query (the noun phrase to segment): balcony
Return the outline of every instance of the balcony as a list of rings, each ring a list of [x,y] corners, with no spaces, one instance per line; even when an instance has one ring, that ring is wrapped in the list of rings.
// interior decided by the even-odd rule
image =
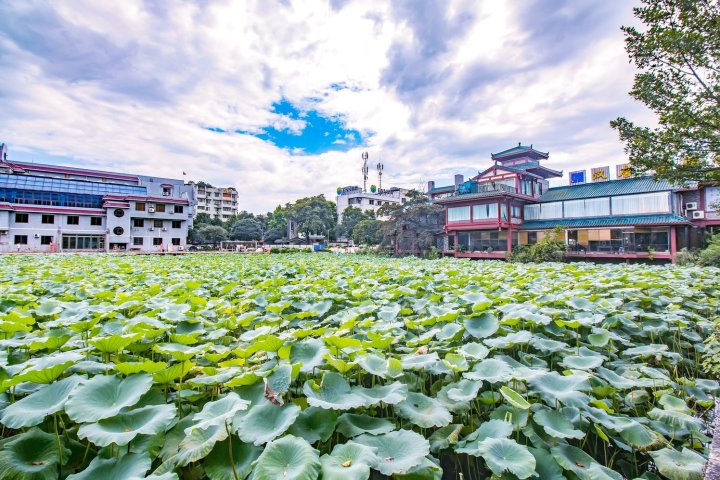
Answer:
[[[444,198],[455,198],[467,196],[488,196],[506,193],[518,193],[517,188],[500,183],[490,182],[477,184],[468,182],[459,185],[455,192]]]

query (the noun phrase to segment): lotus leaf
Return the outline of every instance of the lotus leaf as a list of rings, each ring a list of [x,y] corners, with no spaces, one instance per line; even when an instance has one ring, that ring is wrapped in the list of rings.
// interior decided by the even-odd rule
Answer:
[[[221,442],[216,443],[211,452],[207,456],[204,465],[205,472],[210,480],[227,480],[244,479],[250,474],[253,462],[257,459],[262,451],[262,448],[251,444],[241,442],[237,437],[232,436]]]
[[[147,454],[135,454],[131,453],[118,458],[112,458],[106,459],[96,456],[82,472],[68,476],[66,480],[95,480],[99,479],[108,480],[141,480],[145,478],[145,474],[151,468],[151,460]]]
[[[70,456],[70,450],[61,445],[59,452],[55,436],[35,428],[6,440],[0,453],[0,478],[5,479],[28,480],[53,480],[57,479],[58,464],[64,464]]]
[[[86,424],[81,425],[78,431],[78,438],[86,439],[99,446],[107,446],[113,444],[120,446],[126,445],[138,435],[154,435],[164,432],[176,417],[175,405],[151,405],[132,410],[124,411],[113,417],[100,420],[96,423]]]
[[[9,428],[16,429],[37,425],[43,421],[47,415],[53,414],[61,410],[67,401],[68,396],[78,384],[82,377],[74,375],[65,379],[41,387],[37,391],[26,397],[6,407],[2,412],[0,418],[0,422]]]
[[[240,415],[234,422],[237,434],[243,442],[253,443],[256,445],[261,445],[270,441],[281,435],[291,427],[299,415],[301,410],[299,406],[292,404],[277,406],[266,400],[265,402],[251,407],[246,414]]]
[[[414,467],[421,464],[425,456],[429,454],[429,442],[419,434],[408,430],[399,430],[375,436],[366,434],[356,437],[355,442],[376,449],[376,462],[373,467],[384,475],[402,474],[407,472]]]
[[[124,408],[135,405],[145,393],[149,391],[152,385],[152,378],[146,374],[137,374],[122,378],[115,376],[96,376],[76,387],[72,392],[65,406],[66,412],[71,419],[80,422],[93,422],[115,416]]]
[[[452,420],[452,416],[448,410],[437,400],[421,393],[413,392],[408,392],[405,400],[395,406],[395,410],[398,415],[408,420],[413,424],[422,428],[441,427],[449,424]]]
[[[351,438],[366,433],[374,435],[378,435],[392,431],[395,427],[392,421],[388,419],[372,417],[367,415],[363,415],[344,413],[337,419],[337,431],[349,438]]]
[[[322,478],[325,480],[368,480],[370,473],[370,467],[376,463],[376,449],[367,446],[352,442],[343,444],[335,445],[331,453],[324,455],[320,458],[322,466]]]
[[[317,451],[313,449],[307,441],[292,435],[288,435],[267,444],[255,463],[251,478],[253,480],[275,480],[279,479],[296,480],[316,480],[320,472],[320,462]]]

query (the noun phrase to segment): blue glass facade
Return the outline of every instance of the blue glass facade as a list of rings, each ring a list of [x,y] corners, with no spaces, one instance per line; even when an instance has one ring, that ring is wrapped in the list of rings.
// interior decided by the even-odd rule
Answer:
[[[17,204],[36,205],[57,206],[83,208],[102,208],[102,196],[96,195],[34,191],[0,187],[0,202],[5,202]]]
[[[147,191],[146,187],[113,183],[95,182],[64,179],[26,175],[8,174],[0,174],[0,189],[28,190],[38,192],[52,192],[76,194],[97,195],[101,196],[108,194],[133,195],[146,195]]]

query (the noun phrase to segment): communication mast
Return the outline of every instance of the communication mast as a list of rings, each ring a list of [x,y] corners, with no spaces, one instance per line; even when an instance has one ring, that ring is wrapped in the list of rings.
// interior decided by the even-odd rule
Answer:
[[[368,152],[364,152],[360,155],[363,160],[363,164],[362,171],[364,180],[363,181],[363,192],[367,192],[367,181],[369,172],[368,163],[368,159],[369,157]]]
[[[383,163],[379,162],[376,166],[378,176],[379,190],[382,191],[382,178],[384,167]]]

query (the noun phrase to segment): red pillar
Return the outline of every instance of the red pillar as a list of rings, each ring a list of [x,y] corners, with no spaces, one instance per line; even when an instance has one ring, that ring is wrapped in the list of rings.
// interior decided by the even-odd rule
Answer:
[[[670,251],[672,258],[672,262],[675,263],[675,257],[677,250],[676,230],[676,226],[671,226],[670,229]]]

